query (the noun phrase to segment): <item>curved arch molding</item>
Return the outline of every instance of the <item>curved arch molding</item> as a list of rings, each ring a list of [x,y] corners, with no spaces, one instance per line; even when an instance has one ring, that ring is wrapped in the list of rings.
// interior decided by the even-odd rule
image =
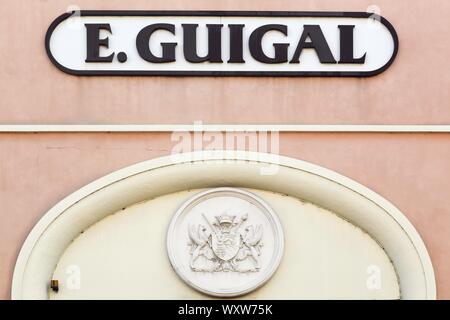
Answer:
[[[213,151],[181,154],[159,158],[139,163],[112,173],[89,184],[70,195],[58,203],[45,214],[32,230],[23,244],[16,263],[13,277],[11,299],[48,299],[48,282],[60,257],[71,242],[78,234],[96,222],[117,211],[135,203],[163,195],[188,189],[226,186],[258,189],[276,192],[299,198],[330,210],[363,229],[377,241],[391,259],[399,278],[402,299],[436,299],[436,286],[432,264],[424,243],[413,226],[399,210],[384,198],[358,183],[333,171],[296,159],[270,154],[229,151]]]

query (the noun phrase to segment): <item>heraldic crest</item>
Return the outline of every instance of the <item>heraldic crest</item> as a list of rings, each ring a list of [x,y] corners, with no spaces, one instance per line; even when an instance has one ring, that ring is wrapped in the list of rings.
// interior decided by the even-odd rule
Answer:
[[[210,222],[206,216],[202,214],[207,226],[201,224],[188,226],[188,233],[190,241],[190,269],[197,272],[258,272],[260,269],[260,260],[263,230],[261,225],[248,225],[243,229],[243,224],[249,219],[247,214],[240,216],[225,214],[214,216],[214,221]]]

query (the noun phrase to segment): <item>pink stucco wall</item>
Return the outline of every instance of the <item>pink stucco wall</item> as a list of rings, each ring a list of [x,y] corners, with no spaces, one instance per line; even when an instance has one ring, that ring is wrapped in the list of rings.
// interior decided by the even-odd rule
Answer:
[[[197,0],[187,1],[173,0],[109,0],[48,1],[6,0],[0,8],[0,124],[84,123],[191,123],[198,120],[208,123],[402,124],[450,124],[450,74],[446,71],[450,47],[449,26],[450,2],[443,0],[379,0],[375,2],[360,0],[258,0],[221,1]],[[400,38],[400,52],[395,62],[384,74],[368,79],[310,78],[173,78],[165,77],[79,78],[64,74],[52,65],[45,54],[43,37],[50,22],[74,3],[83,9],[163,9],[270,10],[313,10],[364,11],[371,4],[379,6],[383,15],[395,26]],[[312,134],[286,133],[280,135],[280,153],[327,167],[358,181],[384,196],[404,212],[420,233],[429,251],[435,269],[439,298],[450,299],[450,203],[449,190],[450,170],[450,134]],[[102,175],[137,162],[168,154],[174,145],[168,133],[112,134],[4,134],[0,135],[0,199],[2,206],[0,213],[0,298],[9,298],[12,273],[20,246],[35,223],[50,207],[67,195]]]
[[[1,87],[0,122],[17,123],[43,122],[74,123],[179,123],[200,120],[210,123],[230,122],[253,123],[257,122],[302,123],[442,123],[450,121],[449,94],[450,74],[445,71],[450,43],[447,18],[450,14],[450,3],[445,0],[369,0],[231,0],[225,1],[195,0],[191,1],[169,0],[106,0],[51,0],[45,1],[9,0],[0,7],[1,53]],[[396,28],[400,41],[399,55],[387,73],[371,79],[251,78],[79,78],[61,73],[48,60],[43,45],[45,32],[52,21],[74,3],[83,9],[211,9],[234,10],[311,10],[364,11],[371,5],[377,5],[382,13]]]

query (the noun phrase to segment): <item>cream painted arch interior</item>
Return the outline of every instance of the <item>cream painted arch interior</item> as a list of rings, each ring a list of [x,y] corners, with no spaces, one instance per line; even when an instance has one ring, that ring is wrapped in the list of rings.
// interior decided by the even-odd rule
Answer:
[[[60,300],[71,299],[205,299],[215,298],[193,289],[177,276],[168,259],[166,250],[167,228],[174,213],[187,199],[217,188],[182,191],[151,199],[128,207],[101,220],[87,229],[70,244],[59,260],[52,278],[60,281],[59,293],[50,292],[50,299]],[[269,281],[259,288],[236,298],[253,300],[298,299],[399,299],[400,293],[397,276],[389,258],[379,244],[360,229],[326,210],[292,197],[271,192],[252,189],[244,190],[257,196],[272,208],[279,218],[284,231],[284,251],[279,267]],[[215,274],[194,274],[208,283],[218,278]],[[380,277],[379,287],[367,287],[367,281],[372,276]],[[187,235],[175,240],[189,252]],[[226,274],[244,281],[256,274]],[[74,290],[73,279],[74,271],[79,275],[78,289]],[[262,258],[267,257],[263,249],[271,245],[263,240]],[[224,208],[231,208],[224,202]]]
[[[67,197],[48,211],[33,229],[27,238],[20,252],[14,272],[11,295],[13,299],[48,299],[48,284],[59,260],[69,245],[83,230],[119,210],[140,202],[185,190],[227,186],[270,191],[301,199],[333,212],[368,233],[384,250],[393,264],[399,280],[401,299],[436,299],[436,288],[432,264],[424,244],[417,232],[403,214],[386,200],[372,191],[350,179],[331,171],[300,160],[268,154],[243,152],[217,151],[184,154],[154,159],[131,166],[108,175],[86,186]]]

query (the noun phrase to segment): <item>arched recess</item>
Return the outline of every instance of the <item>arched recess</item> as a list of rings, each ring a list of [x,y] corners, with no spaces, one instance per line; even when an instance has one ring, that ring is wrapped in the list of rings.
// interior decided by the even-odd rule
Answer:
[[[436,288],[432,264],[424,244],[416,230],[402,213],[384,198],[353,180],[329,170],[303,161],[271,154],[229,151],[213,151],[182,154],[164,157],[143,162],[117,171],[91,183],[72,194],[60,202],[47,212],[29,234],[19,254],[13,276],[12,299],[48,299],[48,283],[59,259],[71,242],[85,229],[109,215],[133,204],[167,194],[185,190],[227,186],[265,190],[288,195],[313,203],[321,207],[332,211],[365,231],[377,241],[391,259],[397,273],[399,280],[402,299],[436,299]]]

